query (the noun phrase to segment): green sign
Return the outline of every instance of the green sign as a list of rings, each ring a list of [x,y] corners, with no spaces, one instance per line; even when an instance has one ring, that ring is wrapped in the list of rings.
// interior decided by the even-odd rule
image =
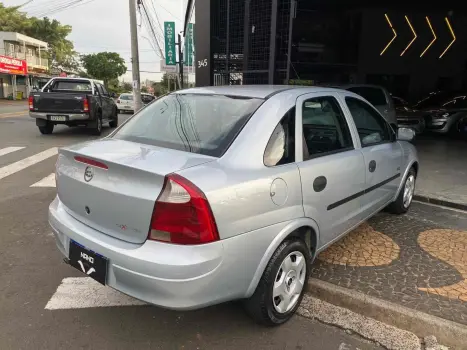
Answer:
[[[167,66],[172,66],[176,65],[176,57],[175,34],[175,22],[164,22],[165,45],[165,62]]]
[[[190,23],[189,22],[188,28],[188,32],[186,36],[185,35],[184,64],[187,66],[192,66],[193,64],[193,58],[194,38],[194,24]]]

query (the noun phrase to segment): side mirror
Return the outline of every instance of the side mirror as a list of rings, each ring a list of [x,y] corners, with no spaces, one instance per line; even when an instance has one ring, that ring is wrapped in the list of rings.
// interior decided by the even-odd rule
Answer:
[[[413,129],[407,128],[399,128],[397,132],[397,139],[400,141],[409,141],[409,142],[413,140],[415,136],[415,133]]]

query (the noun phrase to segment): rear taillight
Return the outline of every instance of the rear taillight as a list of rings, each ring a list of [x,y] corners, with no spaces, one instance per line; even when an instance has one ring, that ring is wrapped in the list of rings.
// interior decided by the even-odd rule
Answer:
[[[34,98],[31,94],[28,99],[29,106],[29,110],[33,110],[34,108]]]
[[[89,112],[89,103],[87,98],[86,97],[83,101],[83,111],[85,112]]]
[[[219,236],[214,218],[209,204],[203,192],[188,180],[176,174],[172,174],[165,177],[164,185],[161,193],[155,204],[148,239],[186,245],[203,244],[219,240]]]
[[[119,99],[118,98],[117,102],[119,105],[121,103]]]

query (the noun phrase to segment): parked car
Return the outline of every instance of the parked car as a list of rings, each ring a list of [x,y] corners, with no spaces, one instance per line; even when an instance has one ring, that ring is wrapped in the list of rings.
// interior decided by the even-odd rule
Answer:
[[[133,94],[131,93],[122,93],[117,100],[117,103],[118,113],[129,112],[134,113],[134,107]],[[144,106],[148,104],[154,100],[155,98],[153,95],[145,93],[141,93],[141,98]]]
[[[396,214],[405,213],[411,205],[419,165],[415,148],[408,142],[414,135],[413,130],[401,128],[396,133],[376,109],[357,94],[342,90],[311,87],[271,86],[223,86],[181,90],[162,97],[138,112],[117,130],[104,139],[60,149],[56,166],[57,196],[49,208],[49,222],[55,234],[57,245],[69,264],[103,284],[146,302],[172,309],[194,309],[235,299],[243,299],[248,312],[256,321],[271,325],[278,325],[288,320],[299,307],[311,269],[310,265],[320,252],[364,221],[386,207]]]
[[[70,126],[86,126],[91,129],[94,134],[101,135],[103,124],[108,122],[110,127],[117,127],[118,123],[118,118],[117,109],[114,101],[111,96],[103,85],[90,79],[78,78],[61,78],[57,77],[50,80],[43,88],[41,92],[31,92],[29,99],[29,116],[36,119],[36,124],[42,134],[52,134],[55,125],[62,124]]]
[[[408,102],[401,98],[393,95],[391,95],[393,101],[395,106],[398,125],[399,127],[403,127],[410,128],[414,130],[416,134],[421,134],[425,130],[426,124],[423,112],[416,109],[412,108]]]
[[[432,97],[423,101],[420,105],[425,113],[426,124],[427,130],[435,133],[450,134],[456,136],[467,136],[467,94],[464,92],[458,92],[456,93],[432,95]]]
[[[376,85],[362,84],[350,84],[346,85],[334,86],[335,87],[353,92],[363,97],[375,107],[381,114],[385,118],[388,123],[393,124],[397,127],[398,121],[397,121],[395,105],[389,92],[384,87]]]

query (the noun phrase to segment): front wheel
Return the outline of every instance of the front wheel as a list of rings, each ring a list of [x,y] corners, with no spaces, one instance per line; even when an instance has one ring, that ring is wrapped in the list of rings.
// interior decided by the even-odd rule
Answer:
[[[387,207],[389,211],[395,214],[403,214],[407,212],[412,202],[415,190],[416,174],[414,168],[411,168],[408,173],[403,186],[396,200]]]
[[[263,324],[270,326],[274,326],[282,324],[289,320],[294,314],[298,308],[304,295],[305,289],[309,274],[310,254],[308,247],[303,240],[295,238],[295,239],[284,241],[276,250],[270,260],[253,295],[249,299],[245,300],[245,307],[248,314],[257,322]]]
[[[44,126],[38,126],[39,130],[41,133],[42,134],[52,134],[54,128],[54,124],[47,122],[48,123]]]

